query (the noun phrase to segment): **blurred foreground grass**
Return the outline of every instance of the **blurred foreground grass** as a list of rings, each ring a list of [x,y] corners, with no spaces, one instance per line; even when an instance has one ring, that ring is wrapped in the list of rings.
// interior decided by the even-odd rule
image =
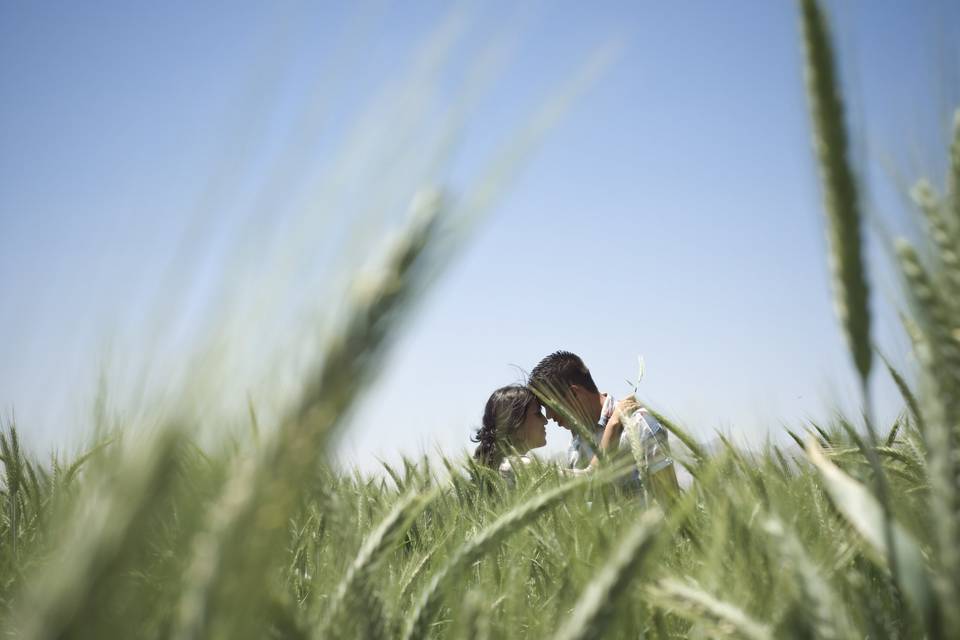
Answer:
[[[153,463],[101,449],[78,476],[62,463],[48,469],[5,448],[5,460],[19,459],[5,506],[3,607],[5,621],[29,637],[421,637],[425,635],[512,637],[522,636],[627,637],[747,636],[752,637],[921,637],[925,626],[913,593],[897,589],[878,549],[880,519],[871,519],[872,498],[842,492],[870,481],[870,464],[839,424],[814,436],[827,457],[816,461],[824,469],[842,468],[841,479],[818,475],[817,467],[776,446],[751,454],[726,445],[719,451],[684,456],[695,479],[678,508],[664,519],[602,477],[572,483],[551,466],[530,466],[511,490],[494,478],[475,482],[455,460],[436,470],[425,461],[409,461],[386,478],[343,475],[324,467],[299,476],[297,498],[284,516],[270,512],[280,503],[259,504],[258,515],[238,524],[231,514],[267,488],[247,474],[250,486],[238,486],[229,472],[258,451],[212,457],[201,453],[185,439],[154,442]],[[900,535],[930,558],[937,557],[923,440],[913,420],[904,416],[879,450]],[[933,578],[939,566],[920,567]]]
[[[680,503],[665,515],[615,483],[630,461],[612,461],[592,477],[570,480],[549,465],[530,465],[510,488],[468,460],[413,461],[374,478],[335,471],[325,459],[329,444],[380,361],[399,323],[443,256],[439,229],[449,201],[430,191],[416,201],[410,225],[388,250],[377,274],[355,282],[341,321],[321,343],[298,396],[267,430],[251,407],[252,438],[227,447],[199,447],[190,416],[167,417],[154,429],[106,431],[88,453],[72,459],[37,460],[20,450],[15,424],[6,424],[0,442],[5,477],[0,504],[0,625],[8,636],[25,638],[500,637],[731,637],[765,638],[960,637],[960,490],[958,486],[960,365],[960,125],[952,141],[950,179],[942,194],[925,181],[913,192],[930,240],[920,251],[901,241],[895,247],[913,311],[904,319],[920,368],[915,391],[891,368],[907,408],[894,425],[873,425],[865,392],[866,430],[855,420],[810,426],[792,435],[801,449],[741,450],[725,441],[719,450],[707,451],[680,427],[664,421],[674,433],[675,451],[694,479]],[[873,362],[857,183],[849,166],[843,108],[824,20],[816,1],[802,1],[809,95],[823,180],[837,308],[865,389]]]

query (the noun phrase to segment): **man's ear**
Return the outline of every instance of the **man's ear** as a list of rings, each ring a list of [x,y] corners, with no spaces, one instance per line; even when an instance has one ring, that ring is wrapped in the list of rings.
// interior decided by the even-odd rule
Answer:
[[[589,416],[589,408],[590,392],[583,386],[576,384],[569,385],[570,403],[569,409],[578,420],[590,422],[587,417]]]
[[[587,404],[588,397],[586,396],[587,390],[579,384],[571,384],[569,387],[569,391],[570,399],[573,405],[570,409],[576,413],[580,413],[584,411]]]
[[[586,389],[580,385],[576,384],[571,384],[569,387],[569,391],[572,396],[581,401],[583,400],[583,395]]]

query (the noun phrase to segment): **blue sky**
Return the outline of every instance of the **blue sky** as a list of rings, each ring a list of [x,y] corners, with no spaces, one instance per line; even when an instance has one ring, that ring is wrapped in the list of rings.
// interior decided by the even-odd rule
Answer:
[[[302,328],[336,307],[341,268],[362,263],[399,219],[403,201],[425,180],[462,195],[545,100],[600,46],[617,40],[621,54],[526,162],[463,251],[426,296],[347,430],[340,455],[363,466],[437,446],[453,453],[466,445],[490,390],[519,379],[542,356],[560,347],[582,354],[602,389],[623,395],[641,352],[648,367],[641,395],[707,439],[715,428],[753,442],[837,406],[856,406],[856,389],[828,290],[823,223],[803,90],[797,12],[794,2],[705,2],[485,4],[453,11],[444,3],[103,3],[72,7],[6,2],[0,9],[0,333],[0,408],[15,409],[20,427],[35,447],[73,442],[86,430],[101,368],[119,405],[137,389],[169,388],[177,370],[216,360],[190,357],[204,336],[222,337],[237,360],[223,359],[204,391],[244,403],[246,393],[268,406],[279,379],[289,387],[309,346]],[[869,184],[870,208],[898,232],[910,230],[884,168],[889,162],[907,177],[943,174],[943,137],[958,96],[959,7],[949,2],[904,3],[891,1],[832,4],[861,170]],[[473,64],[499,41],[507,45],[505,62],[457,132],[456,150],[433,168],[425,151],[443,131],[443,115],[471,88]],[[895,283],[885,279],[874,287],[879,342],[897,362],[906,363],[906,342],[891,320]],[[888,420],[900,406],[894,389],[876,374],[877,412]],[[243,322],[225,308],[219,284],[224,277],[242,294]],[[449,32],[449,48],[417,70],[418,50]],[[344,262],[338,252],[352,231],[361,233],[355,254]],[[565,447],[567,433],[550,425],[548,452]],[[306,104],[323,113],[313,139]]]

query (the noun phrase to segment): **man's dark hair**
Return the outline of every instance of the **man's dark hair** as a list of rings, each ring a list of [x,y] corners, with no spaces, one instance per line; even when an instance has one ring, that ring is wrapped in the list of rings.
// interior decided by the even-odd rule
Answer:
[[[554,389],[565,391],[567,387],[575,384],[595,393],[599,392],[589,370],[579,356],[567,351],[559,350],[545,357],[534,367],[529,376],[528,385],[532,388],[542,390]]]

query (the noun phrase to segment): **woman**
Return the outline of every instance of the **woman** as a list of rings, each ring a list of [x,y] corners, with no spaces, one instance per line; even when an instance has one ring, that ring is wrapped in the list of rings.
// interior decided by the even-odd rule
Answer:
[[[539,401],[527,387],[520,385],[510,385],[495,390],[486,403],[481,426],[471,441],[479,443],[473,455],[476,460],[487,467],[498,470],[505,477],[510,478],[513,474],[513,465],[517,463],[529,463],[530,459],[525,455],[529,450],[546,445],[546,420]],[[515,453],[520,455],[507,455]]]

